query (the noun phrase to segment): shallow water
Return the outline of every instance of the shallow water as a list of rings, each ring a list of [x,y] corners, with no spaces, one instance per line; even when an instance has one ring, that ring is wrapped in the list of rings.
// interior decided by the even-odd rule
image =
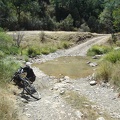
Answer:
[[[45,74],[53,76],[60,77],[61,75],[64,76],[69,76],[71,78],[75,78],[73,79],[78,78],[85,77],[93,73],[93,68],[88,65],[87,62],[91,60],[90,59],[89,57],[68,56],[70,57],[66,56],[68,57],[62,57],[52,60],[48,61],[44,63],[39,64],[37,63],[33,64],[34,66],[39,67],[39,69],[43,71]]]

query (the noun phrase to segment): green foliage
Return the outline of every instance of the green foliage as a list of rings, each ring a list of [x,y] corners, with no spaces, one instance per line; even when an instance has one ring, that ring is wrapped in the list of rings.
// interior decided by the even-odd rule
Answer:
[[[5,56],[4,52],[0,50],[0,59],[4,57]]]
[[[120,6],[120,1],[118,0],[109,0],[111,1],[106,1],[105,4],[103,12],[101,12],[100,17],[100,23],[102,23],[103,24],[106,31],[110,33],[114,33],[115,31],[119,31],[120,29],[119,30],[120,22],[120,18],[119,20],[120,16],[119,14],[120,8],[119,10]]]
[[[112,75],[111,81],[110,82],[116,86],[120,88],[120,70],[119,65],[120,67],[120,62],[116,62],[118,63],[114,64]]]
[[[91,56],[103,54],[110,52],[112,49],[112,48],[108,46],[99,45],[95,45],[93,46],[88,50],[87,55]]]
[[[120,11],[120,4],[119,7],[115,8],[114,12],[113,10],[113,15],[114,21],[113,22],[114,26],[118,32],[119,30],[120,32],[120,13],[119,15]]]
[[[67,19],[62,20],[59,25],[59,27],[61,30],[65,30],[68,31],[74,29],[72,28],[73,26],[73,19],[71,15],[70,14],[65,18]]]
[[[0,27],[0,32],[3,32],[4,30],[4,29]]]
[[[120,46],[120,41],[116,41],[116,44],[119,48]]]
[[[111,81],[110,80],[112,76],[111,77],[112,73],[112,69],[113,67],[111,63],[107,61],[103,61],[99,66],[97,70],[96,78],[97,80],[101,80],[105,82]]]
[[[96,79],[99,81],[107,82],[111,83],[111,84],[116,86],[116,87],[120,88],[120,79],[119,75],[120,71],[119,66],[120,66],[120,62],[112,63],[108,61],[105,60],[103,61],[102,62],[99,66],[96,72]]]
[[[81,30],[79,31],[85,32],[89,32],[90,30],[90,29],[87,24],[86,26],[86,23],[82,23],[84,24],[81,24],[80,28]]]
[[[20,65],[16,62],[11,59],[13,58],[3,58],[5,59],[0,59],[0,85],[2,88],[4,84],[5,86],[6,82],[8,82],[11,78],[11,77],[15,71],[15,69],[16,71],[19,66]]]
[[[44,45],[40,50],[42,54],[48,55],[47,54],[55,52],[57,49],[57,47],[52,45]]]
[[[27,51],[29,57],[35,57],[37,55],[41,54],[39,48],[32,46],[33,47],[29,47]]]
[[[40,35],[39,33],[40,40],[43,44],[44,43],[46,39],[45,40],[45,35],[44,31],[41,31]]]
[[[105,0],[107,1],[101,0],[73,0],[26,0],[22,1],[16,0],[2,0],[0,3],[0,27],[10,30],[19,30],[23,29],[32,30],[75,30],[79,29],[82,25],[84,29],[84,31],[95,31],[93,32],[100,31],[105,32],[107,29],[107,32],[113,32],[113,29],[119,32],[120,28],[120,20],[119,18],[120,4],[119,0]],[[86,25],[83,24],[86,23]]]
[[[17,54],[19,51],[19,49],[13,45],[13,41],[11,37],[5,33],[4,32],[0,32],[0,47],[1,53],[6,54]]]
[[[120,61],[120,50],[115,50],[107,54],[104,58],[106,60],[111,62],[112,63],[117,63],[115,62]]]

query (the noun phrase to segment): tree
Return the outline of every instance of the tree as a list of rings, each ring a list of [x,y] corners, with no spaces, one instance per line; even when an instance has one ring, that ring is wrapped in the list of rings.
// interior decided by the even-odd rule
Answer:
[[[100,23],[102,23],[105,27],[105,28],[108,32],[109,33],[113,33],[116,31],[114,30],[119,30],[120,20],[119,21],[120,13],[119,15],[120,9],[120,1],[118,0],[106,0],[105,3],[105,7],[103,11],[100,15],[99,18],[100,16]]]

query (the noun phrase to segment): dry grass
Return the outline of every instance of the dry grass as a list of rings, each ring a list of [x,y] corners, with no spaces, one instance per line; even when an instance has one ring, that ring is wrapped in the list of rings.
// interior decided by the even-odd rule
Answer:
[[[101,116],[100,114],[101,110],[100,110],[96,107],[91,107],[96,105],[94,105],[94,104],[87,100],[87,98],[85,98],[85,97],[81,95],[76,92],[72,91],[67,91],[63,96],[63,97],[66,101],[66,102],[72,106],[73,108],[78,110],[83,114],[82,119],[83,120],[95,120],[99,117]],[[104,116],[105,120],[114,120],[114,119],[110,117],[107,113],[103,112],[102,114],[103,118]]]
[[[29,31],[23,34],[26,36],[24,36],[24,40],[22,41],[22,45],[35,45],[33,46],[37,45],[37,46],[42,44],[41,39],[41,38],[44,39],[45,42],[51,42],[55,43],[53,42],[66,41],[73,41],[71,42],[75,43],[80,40],[83,42],[83,39],[84,41],[87,37],[88,38],[95,36],[91,33],[87,32],[70,32],[60,31],[56,32],[44,31],[39,32],[41,31],[35,31],[31,32]],[[44,37],[43,35],[44,33]]]
[[[6,91],[7,90],[0,89],[0,120],[16,120],[18,118],[17,111],[15,108],[15,96],[14,96]]]

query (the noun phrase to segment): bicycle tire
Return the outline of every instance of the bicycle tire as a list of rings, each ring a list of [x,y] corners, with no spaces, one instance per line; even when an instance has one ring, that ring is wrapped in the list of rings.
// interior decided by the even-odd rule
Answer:
[[[37,99],[37,100],[41,99],[39,92],[35,89],[35,87],[28,82],[26,83],[28,84],[24,86],[24,89],[29,95],[35,99]]]

